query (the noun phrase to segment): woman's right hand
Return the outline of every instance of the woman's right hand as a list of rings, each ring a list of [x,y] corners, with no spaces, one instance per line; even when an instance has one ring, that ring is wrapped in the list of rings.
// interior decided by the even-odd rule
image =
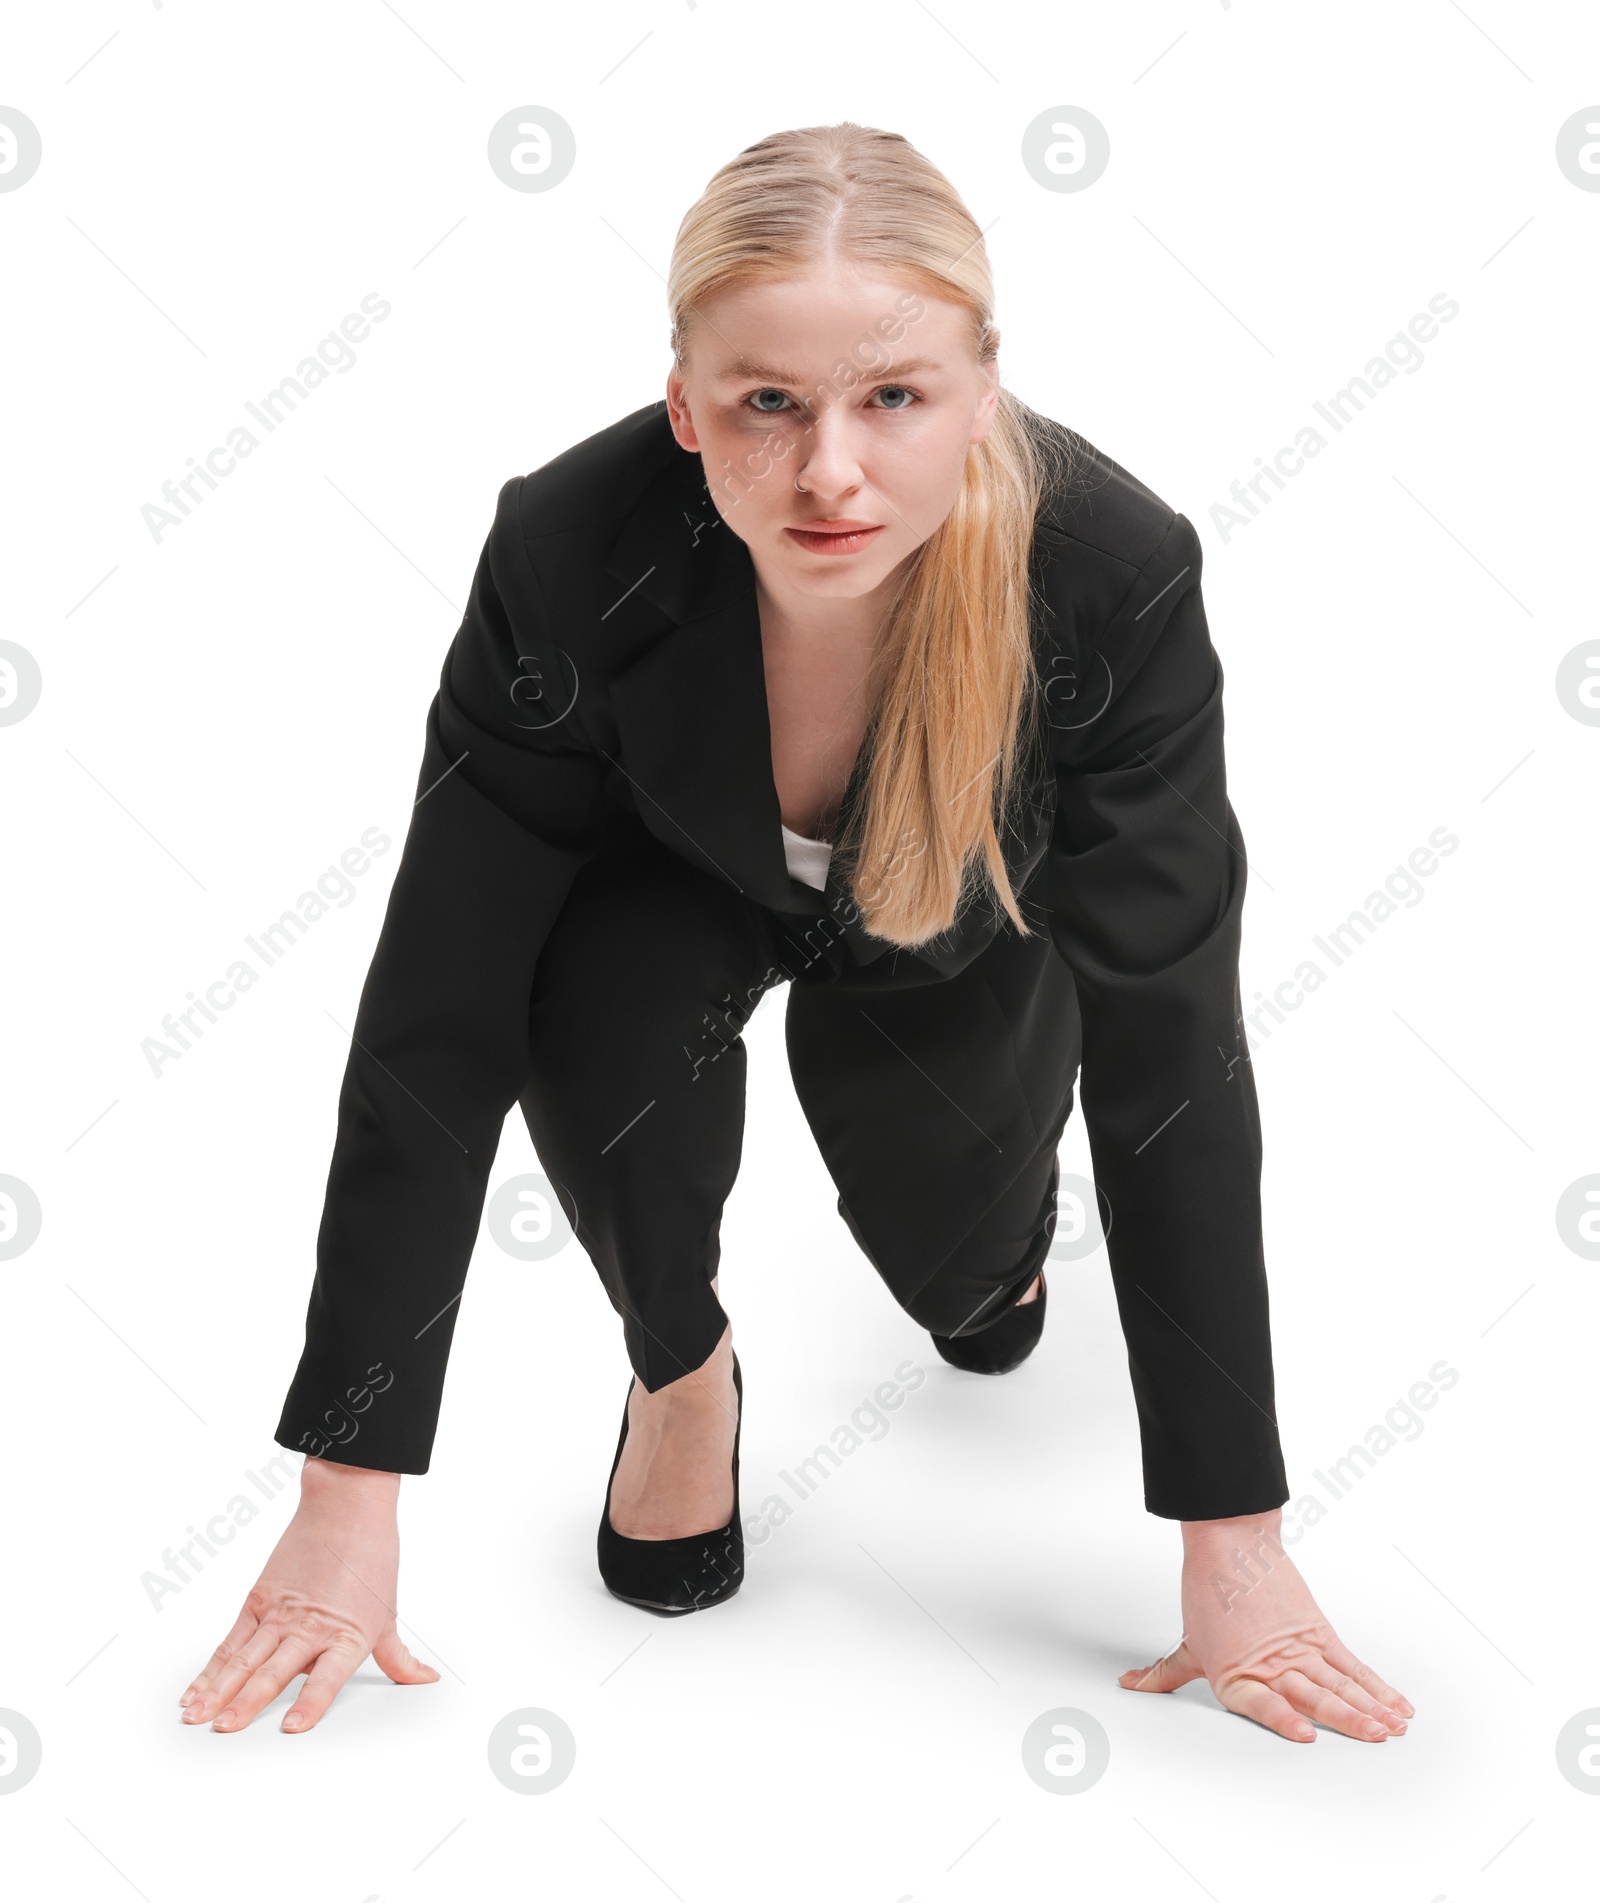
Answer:
[[[395,1611],[399,1555],[397,1508],[400,1475],[309,1457],[302,1467],[300,1503],[229,1633],[180,1700],[184,1723],[195,1724],[211,1719],[216,1730],[233,1732],[244,1727],[300,1673],[309,1674],[281,1726],[295,1733],[314,1727],[349,1677],[369,1655],[396,1683],[417,1684],[437,1681],[439,1672],[415,1659],[398,1636]]]

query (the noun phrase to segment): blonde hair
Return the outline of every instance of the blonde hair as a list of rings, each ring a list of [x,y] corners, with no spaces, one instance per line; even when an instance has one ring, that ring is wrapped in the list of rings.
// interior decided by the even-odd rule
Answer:
[[[948,930],[983,876],[1019,933],[1029,936],[1004,864],[1001,841],[1012,798],[1025,794],[1021,766],[1037,731],[1037,678],[1030,627],[1030,562],[1036,514],[1061,440],[1047,440],[1033,411],[1002,388],[990,432],[968,450],[960,492],[944,523],[914,552],[873,657],[863,792],[835,849],[868,933],[910,949]],[[899,277],[970,312],[976,362],[997,357],[992,280],[981,231],[949,180],[901,135],[850,123],[778,132],[749,147],[717,171],[678,229],[667,282],[674,361],[683,368],[690,321],[700,304],[742,281],[790,277],[834,255]]]

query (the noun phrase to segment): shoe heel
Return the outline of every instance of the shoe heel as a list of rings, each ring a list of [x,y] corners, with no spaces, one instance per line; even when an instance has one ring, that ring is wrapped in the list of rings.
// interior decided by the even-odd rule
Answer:
[[[734,1497],[732,1520],[724,1527],[705,1533],[664,1540],[641,1540],[619,1534],[612,1525],[609,1510],[610,1492],[628,1434],[628,1406],[625,1400],[621,1431],[608,1481],[597,1539],[597,1558],[601,1577],[608,1590],[623,1601],[664,1616],[677,1616],[720,1604],[739,1590],[744,1576],[744,1545],[739,1496],[739,1455],[743,1408],[742,1376],[736,1352],[733,1361],[733,1377],[739,1408],[732,1462]]]

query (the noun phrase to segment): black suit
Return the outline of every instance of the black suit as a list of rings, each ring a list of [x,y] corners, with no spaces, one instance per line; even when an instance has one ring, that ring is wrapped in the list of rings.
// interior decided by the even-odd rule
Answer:
[[[1032,939],[981,902],[915,956],[868,937],[835,863],[824,894],[793,881],[784,862],[752,559],[709,500],[700,459],[676,446],[661,402],[628,416],[505,487],[428,719],[415,813],[362,999],[341,1099],[303,1355],[276,1434],[281,1443],[376,1468],[427,1470],[456,1309],[505,1112],[520,1099],[539,1153],[622,1315],[635,1372],[652,1389],[705,1358],[724,1320],[707,1282],[743,1123],[743,1022],[765,987],[789,978],[788,1048],[795,1084],[853,1233],[909,1313],[941,1334],[988,1324],[1028,1285],[1049,1244],[1058,1143],[1080,1058],[1082,1099],[1139,1416],[1149,1511],[1192,1520],[1281,1505],[1288,1493],[1276,1428],[1259,1194],[1262,1136],[1237,991],[1245,848],[1225,789],[1221,668],[1206,628],[1196,531],[1125,470],[1076,437],[1074,480],[1046,496],[1035,534],[1035,638],[1046,716],[1026,807],[1003,843]],[[845,796],[846,815],[860,794],[865,748]]]

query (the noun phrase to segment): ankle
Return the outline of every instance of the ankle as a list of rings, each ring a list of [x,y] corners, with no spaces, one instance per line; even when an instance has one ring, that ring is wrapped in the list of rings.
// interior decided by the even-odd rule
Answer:
[[[709,1364],[649,1394],[641,1386],[634,1389],[634,1404],[641,1415],[650,1418],[691,1418],[730,1413],[735,1395],[730,1362],[724,1367]]]

